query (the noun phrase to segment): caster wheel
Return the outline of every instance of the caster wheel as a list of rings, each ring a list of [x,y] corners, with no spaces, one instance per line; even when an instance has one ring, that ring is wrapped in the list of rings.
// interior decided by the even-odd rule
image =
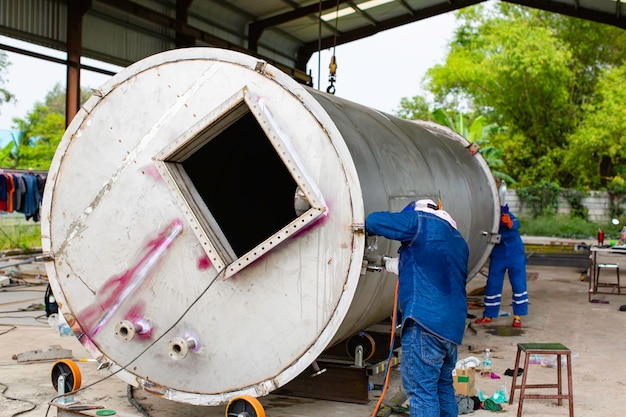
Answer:
[[[255,397],[244,395],[233,398],[227,405],[225,416],[228,417],[265,417],[265,412],[260,402]]]
[[[80,370],[74,361],[70,360],[61,360],[54,364],[51,370],[51,381],[54,388],[58,393],[59,391],[58,382],[59,376],[63,375],[65,379],[63,393],[68,393],[79,389],[81,385],[81,375]]]

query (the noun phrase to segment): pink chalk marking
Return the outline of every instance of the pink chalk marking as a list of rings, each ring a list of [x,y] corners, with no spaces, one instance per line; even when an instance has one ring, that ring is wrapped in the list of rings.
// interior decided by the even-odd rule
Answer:
[[[77,319],[90,338],[94,337],[118,310],[122,304],[149,275],[152,270],[176,238],[182,231],[182,223],[180,219],[175,219],[158,236],[146,245],[146,252],[135,266],[131,268],[121,275],[113,277],[106,281],[97,292],[95,301],[78,314]]]
[[[131,307],[125,315],[124,319],[132,322],[133,320],[142,318],[144,309],[145,307],[145,302],[141,301],[139,301]]]
[[[142,172],[146,174],[154,179],[158,181],[162,181],[162,178],[160,173],[156,167],[156,166],[152,165],[148,165],[142,168]]]
[[[211,262],[209,258],[205,255],[198,260],[198,269],[201,270],[205,270],[209,268],[211,266]]]
[[[153,330],[153,327],[149,321],[144,318],[145,304],[142,300],[133,305],[124,317],[124,319],[130,321],[136,328],[140,328],[142,330],[137,331],[137,335],[144,338],[151,338]]]
[[[188,349],[192,352],[196,353],[200,351],[201,350],[201,346],[199,340],[199,339],[195,334],[195,332],[187,331],[184,335],[183,339],[187,341],[191,339],[192,340],[194,341],[194,347]]]
[[[99,351],[97,347],[93,342],[91,339],[85,339],[81,337],[85,334],[83,334],[79,339],[83,345],[90,353],[95,354]]]
[[[290,238],[294,238],[308,232],[315,227],[319,227],[323,225],[327,220],[329,215],[329,209],[327,205],[322,216],[310,223],[305,227],[299,230],[294,234]]]

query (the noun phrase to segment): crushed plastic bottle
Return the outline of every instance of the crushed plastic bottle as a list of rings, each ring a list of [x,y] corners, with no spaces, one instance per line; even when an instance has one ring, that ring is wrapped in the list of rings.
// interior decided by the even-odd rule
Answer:
[[[57,329],[60,336],[73,336],[73,333],[62,314],[58,315],[58,320]]]
[[[508,398],[506,385],[504,384],[503,384],[500,389],[497,390],[490,398],[495,402],[499,404],[506,403],[508,403]]]
[[[508,390],[505,383],[495,393],[489,397],[486,397],[482,390],[478,389],[477,396],[481,402],[483,402],[488,399],[493,401],[498,404],[508,403],[508,393],[507,395]]]

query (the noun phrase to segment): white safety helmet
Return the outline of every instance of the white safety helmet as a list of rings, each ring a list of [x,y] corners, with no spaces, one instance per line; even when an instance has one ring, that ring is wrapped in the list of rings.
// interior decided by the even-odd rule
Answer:
[[[435,202],[430,199],[422,199],[410,203],[405,209],[411,208],[416,211],[422,211],[432,213],[448,222],[451,226],[457,229],[456,221],[451,217],[449,213],[442,209],[439,209],[439,206]]]

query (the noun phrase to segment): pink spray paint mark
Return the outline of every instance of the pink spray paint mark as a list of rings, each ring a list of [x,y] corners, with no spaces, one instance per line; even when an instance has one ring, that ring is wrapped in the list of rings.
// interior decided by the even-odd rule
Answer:
[[[144,301],[139,301],[131,307],[129,311],[125,314],[124,319],[131,322],[138,329],[137,335],[144,338],[151,338],[153,330],[154,330],[152,324],[144,317],[145,305]]]
[[[145,279],[182,230],[182,222],[178,218],[172,222],[161,232],[157,238],[149,242],[146,247],[146,252],[136,265],[121,275],[110,278],[97,292],[95,301],[78,315],[78,319],[81,323],[84,330],[90,338],[94,337],[110,319],[125,301]]]
[[[195,333],[195,332],[190,331],[186,331],[184,335],[183,339],[187,340],[193,340],[194,342],[194,346],[189,349],[192,352],[196,353],[200,351],[201,347],[199,340],[199,339]]]
[[[162,178],[160,173],[157,168],[153,165],[149,165],[143,168],[142,167],[142,172],[153,178],[153,179],[158,181],[162,181]]]
[[[92,340],[88,339],[82,339],[81,342],[86,349],[91,353],[94,354],[100,351],[98,349],[97,347],[93,342]],[[80,333],[75,333],[78,334]]]
[[[293,233],[292,238],[294,238],[306,233],[307,233],[314,228],[322,226],[327,220],[329,215],[329,209],[327,205],[324,212],[324,213],[318,218],[303,228],[299,230],[294,234]]]
[[[211,266],[211,262],[209,258],[205,255],[198,260],[198,269],[201,270],[205,270],[209,268]]]
[[[143,301],[139,301],[131,307],[126,314],[125,313],[124,319],[132,322],[132,321],[137,319],[142,318],[144,309],[145,308],[145,304]]]

